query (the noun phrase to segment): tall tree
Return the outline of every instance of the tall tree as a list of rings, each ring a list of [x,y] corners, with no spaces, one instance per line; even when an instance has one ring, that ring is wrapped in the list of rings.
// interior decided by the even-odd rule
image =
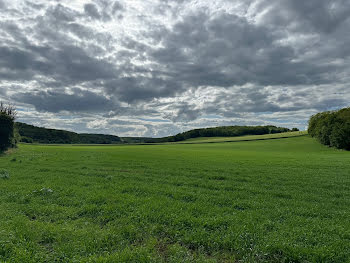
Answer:
[[[1,151],[5,150],[10,147],[14,147],[15,146],[17,142],[15,134],[15,122],[14,124],[17,115],[17,111],[13,105],[6,105],[2,102],[0,102],[0,149]]]
[[[309,126],[308,131],[311,136],[317,138],[322,144],[341,149],[350,150],[350,108],[346,108],[336,111],[331,111],[319,113],[311,117],[309,121]]]

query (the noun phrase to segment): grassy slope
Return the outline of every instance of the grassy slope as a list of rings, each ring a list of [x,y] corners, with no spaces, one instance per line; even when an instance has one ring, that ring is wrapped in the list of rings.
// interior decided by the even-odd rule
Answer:
[[[183,141],[175,142],[178,143],[207,143],[226,142],[247,141],[262,140],[275,139],[280,138],[295,137],[307,135],[307,131],[299,131],[295,132],[289,132],[273,134],[257,135],[240,136],[234,137],[205,137],[193,138]]]
[[[0,179],[0,262],[207,262],[230,262],[241,259],[245,262],[280,262],[284,260],[296,262],[316,261],[321,262],[350,262],[350,153],[326,148],[307,136],[279,140],[189,145],[165,145],[109,147],[95,146],[39,146],[21,145],[15,154],[0,157],[0,167],[9,171],[11,179]],[[53,192],[46,191],[41,188],[51,188]]]
[[[307,131],[299,131],[297,132],[289,132],[273,134],[257,135],[238,136],[234,137],[203,137],[193,138],[183,141],[174,142],[154,143],[146,143],[135,140],[125,140],[126,144],[125,145],[156,145],[179,144],[187,144],[210,143],[219,143],[236,142],[253,141],[264,140],[277,139],[294,137],[305,136],[307,135]],[[52,144],[45,144],[35,143],[32,145],[63,146],[69,146],[67,147],[76,146],[115,146],[115,144],[56,144],[50,143]],[[120,137],[123,139],[128,137]]]

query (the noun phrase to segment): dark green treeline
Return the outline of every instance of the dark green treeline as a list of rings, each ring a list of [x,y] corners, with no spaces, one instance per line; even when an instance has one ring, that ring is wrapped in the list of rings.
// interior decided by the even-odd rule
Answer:
[[[173,142],[186,140],[191,138],[206,137],[232,137],[250,135],[259,135],[280,133],[292,131],[298,131],[298,129],[294,128],[291,130],[287,128],[272,126],[223,126],[220,127],[196,129],[185,132],[172,136],[162,138],[158,138],[150,139],[146,140],[147,143],[168,142]]]
[[[3,151],[11,147],[15,147],[18,140],[18,133],[16,133],[15,126],[14,122],[16,117],[16,110],[11,105],[7,106],[5,106],[1,101],[0,104],[0,151]]]
[[[317,138],[319,142],[325,145],[333,147],[340,149],[350,150],[350,108],[345,108],[340,110],[323,112],[312,116],[309,121],[309,125],[308,132],[311,136]]]

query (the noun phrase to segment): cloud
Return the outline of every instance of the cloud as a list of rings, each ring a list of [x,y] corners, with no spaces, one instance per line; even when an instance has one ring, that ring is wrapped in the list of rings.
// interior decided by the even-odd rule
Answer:
[[[98,129],[107,133],[135,135],[162,136],[191,128],[212,125],[283,123],[288,126],[298,125],[304,127],[309,115],[317,111],[349,106],[350,37],[347,32],[350,25],[350,3],[345,0],[328,1],[324,0],[295,1],[283,0],[260,0],[178,1],[165,0],[153,1],[116,1],[96,0],[89,2],[64,0],[57,2],[52,1],[22,2],[0,0],[0,99],[11,100],[26,111],[22,118],[30,122],[87,132]]]
[[[85,4],[84,6],[84,10],[87,15],[95,19],[100,19],[101,17],[101,16],[97,8],[94,4]]]
[[[26,93],[16,93],[14,99],[20,102],[32,105],[39,111],[60,112],[60,111],[79,112],[81,111],[86,112],[97,112],[106,111],[110,110],[115,107],[109,99],[102,95],[97,94],[93,92],[87,90],[83,90],[75,88],[69,91],[71,93],[57,92],[51,90],[45,91],[41,91]]]
[[[341,24],[345,22],[349,17],[350,7],[350,3],[345,0],[330,1],[324,0],[296,1],[290,1],[286,0],[278,1],[273,1],[272,5],[266,1],[260,1],[270,9],[266,16],[267,17],[269,16],[273,25],[282,25],[302,31],[308,31],[311,33],[323,33],[327,34],[331,33],[339,28]],[[283,11],[276,13],[277,10]]]

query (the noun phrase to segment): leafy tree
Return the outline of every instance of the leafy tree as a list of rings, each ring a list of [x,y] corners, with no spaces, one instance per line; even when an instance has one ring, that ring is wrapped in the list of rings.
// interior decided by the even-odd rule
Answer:
[[[336,111],[330,111],[319,113],[310,117],[308,131],[311,136],[317,138],[322,144],[337,148],[342,149],[350,150],[350,108],[346,108]]]
[[[350,150],[350,122],[345,122],[347,123],[342,124],[338,122],[333,127],[332,132],[329,139],[330,141],[330,146],[342,149]]]
[[[14,122],[16,118],[17,113],[15,109],[12,105],[5,106],[1,101],[0,103],[0,149],[1,151],[5,150],[10,147],[14,147],[18,141],[17,132],[16,133]]]
[[[28,137],[21,137],[20,141],[24,143],[33,143],[33,139]]]

